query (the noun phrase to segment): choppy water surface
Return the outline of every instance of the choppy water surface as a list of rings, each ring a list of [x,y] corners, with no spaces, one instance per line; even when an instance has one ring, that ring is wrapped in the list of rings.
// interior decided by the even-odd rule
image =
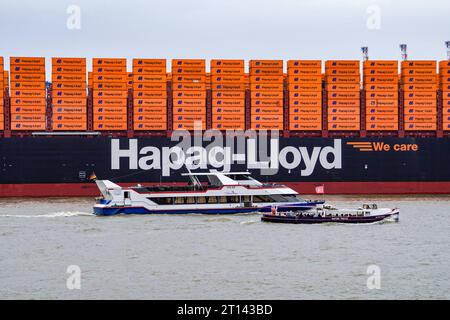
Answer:
[[[97,217],[90,213],[93,202],[91,198],[0,199],[0,298],[5,299],[128,299],[319,299],[324,298],[349,299],[409,299],[450,298],[450,197],[386,197],[370,198],[381,206],[401,208],[400,222],[364,225],[286,225],[262,223],[258,215],[216,216],[194,215],[187,216],[173,215]],[[66,286],[68,265],[78,265],[81,270],[81,290],[69,290]],[[367,197],[337,197],[325,196],[326,200],[338,206],[359,206]],[[381,275],[380,289],[367,289],[367,267],[377,265]]]

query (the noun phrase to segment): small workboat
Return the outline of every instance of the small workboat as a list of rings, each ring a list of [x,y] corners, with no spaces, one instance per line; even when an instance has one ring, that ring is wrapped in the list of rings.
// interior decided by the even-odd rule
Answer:
[[[356,209],[339,209],[330,205],[324,205],[310,210],[302,211],[297,211],[279,212],[275,206],[270,214],[264,214],[260,219],[265,222],[282,223],[304,224],[327,223],[372,223],[386,220],[398,222],[399,218],[399,208],[380,208],[375,204],[363,204],[362,206]]]

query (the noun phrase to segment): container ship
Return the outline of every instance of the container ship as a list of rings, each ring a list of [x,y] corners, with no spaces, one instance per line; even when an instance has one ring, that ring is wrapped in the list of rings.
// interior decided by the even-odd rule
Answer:
[[[181,174],[188,170],[249,171],[258,181],[285,184],[304,194],[450,194],[450,60],[408,60],[404,46],[402,60],[369,60],[366,52],[361,60],[250,60],[246,68],[246,60],[209,60],[199,59],[173,59],[169,68],[166,59],[133,59],[128,67],[126,58],[93,58],[90,71],[84,58],[51,58],[51,77],[46,76],[46,59],[39,57],[10,57],[7,71],[7,59],[0,57],[0,143],[0,196],[88,196],[99,195],[94,179],[107,179],[124,186],[139,184],[184,184]]]

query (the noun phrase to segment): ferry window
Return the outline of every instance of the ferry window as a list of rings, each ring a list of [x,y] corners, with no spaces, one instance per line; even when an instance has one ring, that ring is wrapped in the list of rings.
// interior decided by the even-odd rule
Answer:
[[[188,204],[195,204],[195,198],[193,197],[188,197],[184,200],[186,200],[185,203]]]
[[[150,200],[160,205],[168,205],[172,204],[172,202],[173,198],[169,197],[163,197],[161,198],[147,198]]]
[[[209,196],[211,197],[207,197],[207,202],[211,204],[212,203],[217,203],[217,197],[215,196]]]
[[[237,203],[241,202],[239,200],[239,196],[227,196],[227,202],[230,203]]]
[[[124,194],[124,199],[130,199],[130,192],[129,191],[125,191]]]
[[[250,202],[251,200],[250,201],[250,196],[246,195],[248,196],[242,196],[242,201],[245,202]]]
[[[206,197],[197,197],[197,203],[200,204],[205,204],[206,202]]]
[[[227,203],[227,201],[228,203],[227,198],[230,198],[225,196],[220,196],[219,199],[219,203]]]
[[[185,199],[182,197],[175,197],[174,200],[174,204],[183,204],[185,203]]]
[[[271,195],[271,198],[273,202],[284,202],[289,201],[286,198],[281,195]]]
[[[253,202],[271,202],[272,200],[271,201],[270,197],[263,195],[256,195],[258,196],[253,196]]]

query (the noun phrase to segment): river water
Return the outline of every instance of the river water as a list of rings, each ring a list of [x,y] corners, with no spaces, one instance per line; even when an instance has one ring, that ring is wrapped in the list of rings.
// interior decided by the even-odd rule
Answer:
[[[381,206],[400,207],[400,222],[379,223],[367,225],[286,225],[262,223],[256,214],[228,216],[173,215],[97,217],[91,214],[93,202],[92,198],[0,199],[0,299],[327,299],[450,299],[450,197],[412,197],[380,196],[369,198]],[[354,207],[360,205],[367,197],[324,196],[327,201],[341,207]],[[68,267],[75,265],[80,272],[80,289],[69,289],[75,274],[67,273]]]

